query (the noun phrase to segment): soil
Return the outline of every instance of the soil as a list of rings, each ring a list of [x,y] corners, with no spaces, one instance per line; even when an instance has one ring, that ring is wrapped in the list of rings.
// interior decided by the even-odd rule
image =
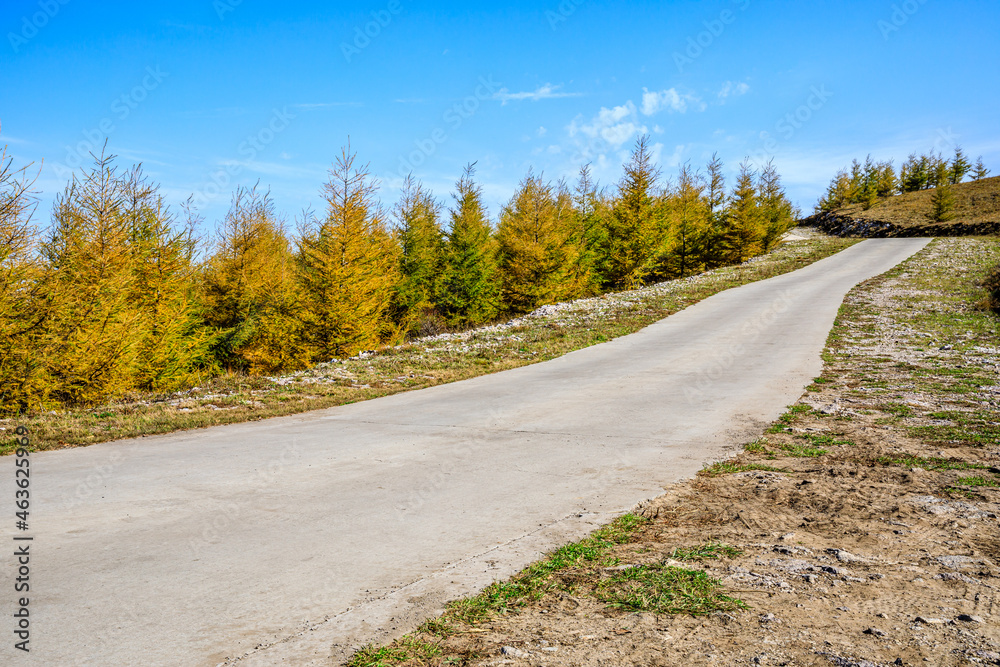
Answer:
[[[1000,397],[996,318],[974,311],[975,277],[1000,260],[1000,242],[980,239],[941,239],[895,270],[851,291],[831,336],[824,373],[791,411],[736,459],[707,468],[698,478],[668,487],[665,494],[634,509],[649,520],[627,542],[614,548],[615,560],[556,573],[552,588],[542,598],[441,639],[425,633],[415,637],[437,644],[442,653],[420,664],[527,665],[1000,665]],[[605,580],[624,569],[647,563],[703,570],[719,581],[724,594],[744,601],[746,608],[693,617],[612,608],[593,594]],[[737,556],[674,563],[674,549],[720,542],[740,550]],[[962,483],[977,476],[985,486]]]

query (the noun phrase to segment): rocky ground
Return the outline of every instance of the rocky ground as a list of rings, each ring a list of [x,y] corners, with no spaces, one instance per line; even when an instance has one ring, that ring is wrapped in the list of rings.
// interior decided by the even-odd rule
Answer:
[[[456,602],[444,616],[390,647],[368,647],[355,656],[354,665],[427,664],[518,665],[1000,665],[1000,320],[973,307],[981,296],[976,280],[1000,260],[1000,243],[995,239],[940,239],[892,272],[863,284],[849,294],[829,340],[825,369],[797,404],[737,458],[708,466],[696,479],[668,487],[664,495],[637,508],[610,531],[568,547],[509,582],[496,584],[475,599]]]

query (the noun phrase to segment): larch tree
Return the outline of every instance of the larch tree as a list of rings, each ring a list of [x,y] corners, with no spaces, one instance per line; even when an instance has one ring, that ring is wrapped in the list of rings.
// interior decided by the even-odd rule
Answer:
[[[625,173],[618,185],[617,195],[607,220],[607,234],[603,250],[603,261],[605,268],[605,287],[630,289],[642,285],[655,268],[657,260],[663,252],[665,246],[663,210],[657,198],[659,171],[653,162],[648,137],[643,135],[637,141],[629,161],[624,168]]]
[[[954,184],[961,183],[965,176],[972,170],[972,166],[965,155],[961,147],[956,147],[954,156],[949,167],[949,183]]]
[[[328,211],[323,219],[306,222],[299,241],[298,260],[302,293],[302,318],[304,339],[315,359],[327,360],[333,357],[348,356],[398,340],[403,330],[391,319],[391,305],[399,275],[399,247],[387,228],[386,214],[377,200],[378,183],[371,177],[368,165],[359,166],[349,146],[342,151],[330,173],[330,179],[323,189]]]
[[[452,326],[475,325],[491,320],[500,312],[500,279],[496,244],[482,199],[482,190],[475,180],[475,163],[466,167],[456,186],[440,276],[437,286],[436,302],[447,323]]]
[[[194,382],[200,371],[213,365],[209,354],[210,332],[203,326],[197,289],[196,243],[193,227],[195,220],[189,217],[185,225],[177,225],[156,186],[144,177],[140,166],[135,166],[124,178],[124,210],[130,230],[134,278],[133,306],[141,312],[145,335],[139,350],[140,362],[134,370],[133,382],[137,388],[160,391],[176,389]]]
[[[15,168],[4,147],[0,155],[0,414],[14,414],[39,406],[39,398],[44,392],[40,372],[44,357],[37,352],[48,308],[38,293],[39,266],[36,255],[37,230],[31,221],[38,201],[31,189],[34,179],[28,175],[28,166]]]
[[[850,193],[850,178],[848,174],[845,170],[841,170],[831,181],[827,188],[826,192],[820,198],[816,206],[816,212],[829,212],[843,207],[850,203],[849,199]]]
[[[301,368],[308,362],[308,353],[300,343],[298,314],[299,302],[294,259],[283,221],[277,217],[269,192],[260,192],[255,184],[253,188],[239,187],[234,192],[229,210],[219,226],[213,251],[204,268],[202,279],[202,296],[204,303],[204,321],[216,331],[213,343],[214,358],[227,370],[254,373],[272,372],[281,369]]]
[[[607,227],[606,223],[609,207],[592,176],[590,164],[581,167],[576,184],[572,192],[560,192],[560,215],[569,215],[572,228],[571,238],[575,251],[572,269],[573,280],[577,287],[577,296],[589,296],[597,292],[601,281],[600,248],[605,244]],[[566,203],[570,206],[568,211],[565,207]]]
[[[133,389],[133,371],[140,362],[142,346],[146,338],[144,312],[134,304],[137,281],[134,252],[131,244],[133,231],[127,209],[126,181],[113,165],[114,156],[102,154],[90,170],[73,180],[55,202],[50,236],[42,245],[45,296],[52,310],[47,320],[43,353],[46,359],[47,395],[66,403],[89,403]]]
[[[774,247],[785,233],[793,226],[796,215],[795,209],[785,194],[780,176],[771,160],[764,167],[758,178],[758,202],[763,234],[761,241],[761,249],[766,251]],[[877,171],[873,168],[873,174]]]
[[[936,187],[932,196],[932,209],[931,218],[937,222],[944,222],[949,221],[955,218],[955,214],[954,210],[956,203],[952,184],[946,181],[941,183]]]
[[[508,312],[515,313],[529,312],[540,305],[571,297],[576,288],[572,281],[572,269],[576,252],[573,242],[568,202],[557,202],[559,193],[540,176],[529,173],[521,182],[515,194],[501,212],[497,236],[503,305]]]
[[[410,175],[406,178],[400,199],[394,210],[400,247],[400,281],[397,286],[395,300],[395,318],[404,329],[416,333],[433,333],[435,329],[435,287],[441,270],[444,251],[444,234],[440,221],[441,204]]]
[[[976,164],[972,168],[972,179],[975,181],[988,177],[990,172],[985,166],[982,160],[982,156],[978,156]]]
[[[722,246],[721,239],[727,207],[727,196],[725,178],[723,172],[724,163],[714,152],[707,166],[707,173],[706,194],[710,217],[710,226],[708,231],[703,254],[706,268],[713,268],[725,264],[725,258],[721,251]]]
[[[727,214],[722,239],[723,250],[729,263],[741,263],[761,252],[765,232],[755,184],[755,175],[748,161],[744,161],[740,166],[740,171],[730,199],[730,204]]]
[[[710,198],[705,197],[706,186],[698,174],[692,171],[689,164],[681,167],[676,188],[668,199],[668,214],[671,226],[670,243],[662,263],[662,272],[665,277],[685,277],[703,270],[707,246],[711,241],[711,211]]]

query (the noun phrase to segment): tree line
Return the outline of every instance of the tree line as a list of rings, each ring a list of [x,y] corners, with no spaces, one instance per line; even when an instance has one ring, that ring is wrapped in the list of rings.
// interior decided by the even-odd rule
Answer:
[[[861,204],[866,211],[880,200],[894,195],[934,188],[939,189],[934,198],[934,219],[945,220],[954,202],[950,186],[960,183],[968,176],[974,181],[986,178],[989,173],[980,156],[973,165],[960,147],[956,147],[953,158],[947,159],[932,150],[925,154],[910,154],[897,173],[892,161],[873,161],[870,154],[862,164],[855,158],[850,168],[839,171],[834,177],[816,205],[816,212],[828,212],[853,204]]]
[[[406,179],[399,201],[389,210],[378,199],[378,182],[348,147],[341,151],[322,190],[326,210],[302,215],[293,226],[276,209],[269,193],[257,187],[238,187],[212,238],[202,242],[196,235],[201,219],[189,206],[178,217],[139,166],[120,170],[113,155],[96,156],[93,165],[72,178],[53,206],[50,225],[42,231],[32,222],[36,200],[26,169],[16,170],[4,151],[0,170],[0,410],[10,413],[59,404],[87,404],[136,391],[170,392],[224,372],[273,373],[404,341],[407,337],[472,326],[532,310],[544,304],[638,286],[743,261],[772,249],[797,217],[772,163],[757,171],[744,161],[732,188],[727,190],[721,161],[714,155],[704,174],[685,163],[674,180],[664,179],[653,159],[647,136],[638,140],[617,185],[601,188],[585,165],[573,186],[529,171],[494,221],[489,216],[473,163],[464,169],[447,206],[412,176]]]

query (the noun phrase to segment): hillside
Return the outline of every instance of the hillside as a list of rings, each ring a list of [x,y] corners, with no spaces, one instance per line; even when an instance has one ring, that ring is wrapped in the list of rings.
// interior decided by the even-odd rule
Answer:
[[[992,177],[952,186],[956,200],[954,220],[940,223],[933,222],[931,216],[934,188],[888,197],[866,211],[861,204],[854,204],[826,213],[819,213],[802,220],[800,224],[817,227],[828,233],[844,236],[884,237],[893,236],[939,236],[994,235],[1000,233],[1000,177]]]

